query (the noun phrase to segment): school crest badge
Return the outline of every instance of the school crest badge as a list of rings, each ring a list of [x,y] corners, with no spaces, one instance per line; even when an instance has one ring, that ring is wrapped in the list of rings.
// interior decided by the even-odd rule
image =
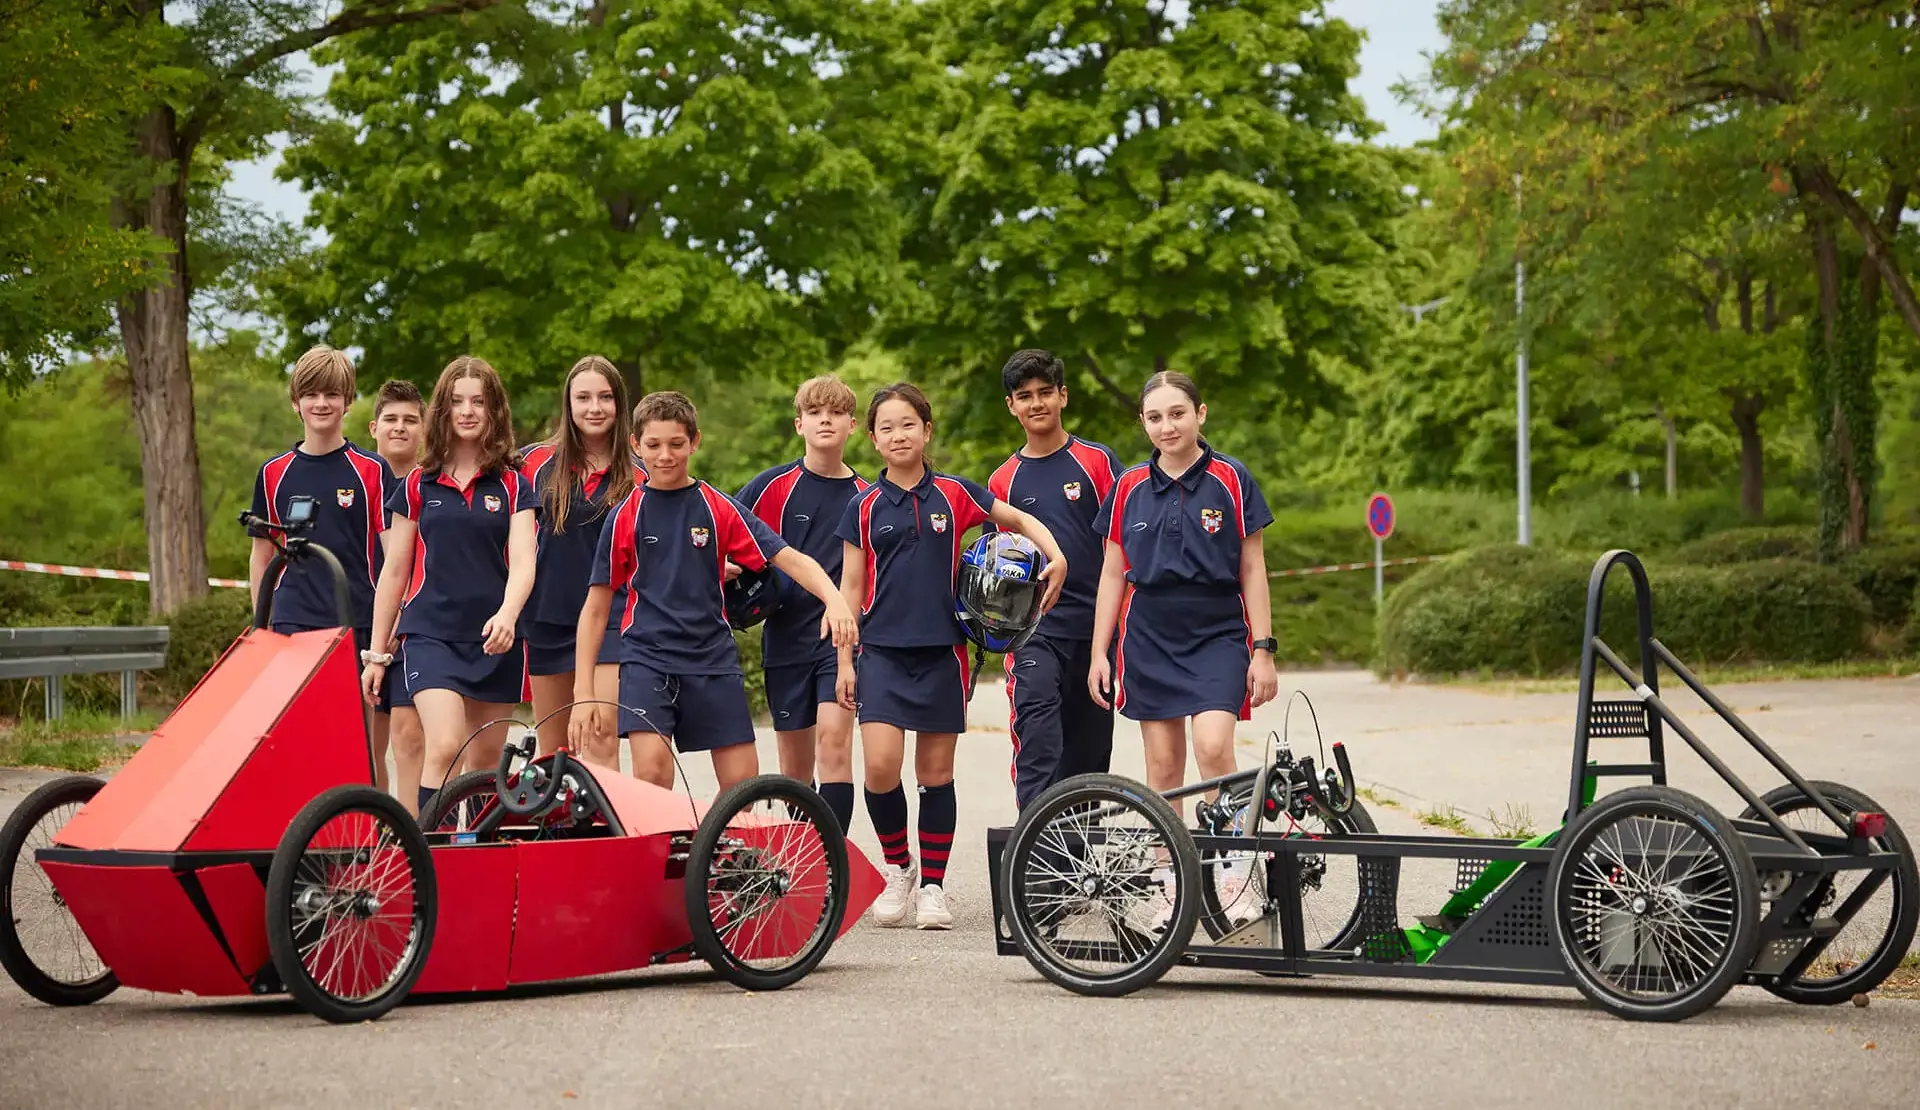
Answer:
[[[1063,492],[1068,501],[1079,501],[1082,491],[1082,485],[1079,481],[1063,484]]]
[[[947,514],[935,513],[930,515],[930,523],[935,533],[943,533],[947,530],[948,522]]]
[[[698,548],[703,548],[707,546],[710,540],[710,529],[703,527],[691,527],[690,532],[690,538],[693,545]]]
[[[341,508],[350,508],[354,505],[357,491],[351,488],[336,488],[336,501]]]
[[[1222,510],[1202,508],[1200,515],[1202,527],[1210,534],[1219,532],[1224,522]]]
[[[499,512],[502,507],[502,499],[496,496],[488,495],[483,498],[486,510],[490,512]]]

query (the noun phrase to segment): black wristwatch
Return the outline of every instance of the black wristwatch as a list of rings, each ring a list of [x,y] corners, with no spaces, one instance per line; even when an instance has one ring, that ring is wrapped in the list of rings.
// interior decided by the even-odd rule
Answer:
[[[1277,639],[1272,636],[1252,641],[1251,648],[1254,650],[1267,650],[1270,654],[1277,653],[1278,643]]]

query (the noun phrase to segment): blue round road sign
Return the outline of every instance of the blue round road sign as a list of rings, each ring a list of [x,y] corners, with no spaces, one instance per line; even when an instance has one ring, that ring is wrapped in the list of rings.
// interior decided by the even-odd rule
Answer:
[[[1370,533],[1376,539],[1383,540],[1390,537],[1394,529],[1395,521],[1395,512],[1392,500],[1385,493],[1376,493],[1368,500],[1366,514],[1367,526]]]

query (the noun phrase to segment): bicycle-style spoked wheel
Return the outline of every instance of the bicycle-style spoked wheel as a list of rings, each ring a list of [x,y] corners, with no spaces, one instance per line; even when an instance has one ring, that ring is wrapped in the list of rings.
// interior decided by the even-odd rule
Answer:
[[[1804,921],[1832,917],[1849,906],[1853,915],[1827,943],[1805,972],[1791,982],[1776,982],[1765,988],[1780,997],[1802,1004],[1837,1004],[1876,987],[1904,960],[1920,919],[1920,876],[1910,844],[1899,826],[1887,815],[1885,833],[1871,842],[1874,851],[1896,854],[1900,861],[1890,872],[1836,871],[1801,911]],[[1811,798],[1789,783],[1761,798],[1790,828],[1831,836],[1843,834]],[[1817,781],[1811,783],[1845,818],[1857,813],[1887,813],[1866,794],[1840,784]],[[1760,819],[1750,806],[1741,817]]]
[[[308,1011],[330,1022],[362,1021],[378,1017],[403,1000],[423,969],[434,931],[437,898],[434,871],[425,837],[414,820],[390,796],[366,786],[342,786],[325,792],[300,811],[275,851],[266,891],[268,939],[275,968],[291,995]]]
[[[490,811],[497,796],[494,771],[476,771],[463,773],[446,781],[420,816],[420,827],[424,832],[465,833],[477,831],[482,818]]]
[[[1298,858],[1304,949],[1348,951],[1360,941],[1360,856],[1336,853],[1300,853]],[[1209,936],[1217,940],[1264,913],[1267,897],[1265,854],[1256,852],[1251,837],[1245,850],[1207,851],[1200,853],[1202,907],[1199,921]],[[1262,838],[1315,838],[1377,833],[1377,828],[1363,805],[1356,800],[1347,814],[1329,817],[1312,807],[1296,822],[1269,822],[1262,830]],[[1245,793],[1224,799],[1228,811],[1234,815],[1225,835],[1246,836],[1248,812]],[[1381,860],[1397,871],[1399,860]]]
[[[799,980],[816,968],[836,939],[846,911],[850,876],[846,841],[829,806],[807,785],[782,775],[764,775],[736,784],[719,797],[703,819],[690,848],[685,881],[686,908],[695,952],[730,982],[749,990],[781,989]]]
[[[1619,1017],[1644,1020],[1679,1020],[1714,1005],[1751,965],[1758,943],[1758,880],[1745,842],[1727,832],[1729,823],[1702,800],[1669,787],[1651,786],[1628,789],[1605,797],[1585,811],[1569,829],[1552,862],[1548,882],[1552,892],[1555,935],[1575,984],[1592,1000]]]
[[[1028,805],[1009,838],[1004,859],[1002,899],[1015,942],[1038,972],[1062,987],[1087,995],[1120,996],[1155,982],[1179,957],[1191,937],[1200,908],[1200,866],[1192,838],[1166,800],[1139,783],[1114,775],[1081,775],[1054,786]]]
[[[51,847],[55,836],[103,786],[99,779],[73,775],[47,783],[24,798],[0,830],[0,936],[0,964],[26,993],[49,1005],[66,1006],[90,1004],[113,992],[119,984],[94,950],[71,911],[35,858],[39,849]]]

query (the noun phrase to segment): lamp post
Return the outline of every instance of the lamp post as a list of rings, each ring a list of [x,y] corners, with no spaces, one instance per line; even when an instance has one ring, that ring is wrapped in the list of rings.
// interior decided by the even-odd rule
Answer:
[[[1517,428],[1516,451],[1517,456],[1518,544],[1525,546],[1531,545],[1530,495],[1531,491],[1529,426],[1530,412],[1528,352],[1524,297],[1525,281],[1524,264],[1516,234],[1515,281],[1517,347],[1516,367],[1517,385]],[[1521,198],[1522,176],[1516,172],[1514,179],[1516,194],[1516,214],[1518,214]]]

